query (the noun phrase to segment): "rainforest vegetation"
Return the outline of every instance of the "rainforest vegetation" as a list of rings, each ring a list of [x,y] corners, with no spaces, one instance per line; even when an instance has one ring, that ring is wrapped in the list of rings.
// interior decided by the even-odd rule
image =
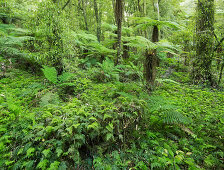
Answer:
[[[224,24],[224,0],[0,0],[0,170],[38,169],[46,170],[86,170],[90,169],[103,170],[117,170],[121,169],[134,170],[161,169],[174,170],[207,170],[211,169],[218,170],[224,169]]]

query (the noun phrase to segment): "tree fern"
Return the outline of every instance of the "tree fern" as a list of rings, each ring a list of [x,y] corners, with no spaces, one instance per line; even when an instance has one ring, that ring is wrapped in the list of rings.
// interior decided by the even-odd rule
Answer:
[[[116,52],[116,50],[110,49],[105,46],[97,41],[97,37],[95,35],[88,33],[87,33],[83,31],[77,32],[79,33],[72,32],[72,36],[74,36],[76,45],[80,47],[80,48],[84,50],[84,49],[88,50],[88,55],[95,55],[97,54],[102,55],[106,55],[115,54]]]
[[[28,35],[28,31],[24,29],[18,28],[15,27],[15,26],[8,24],[0,24],[0,34],[2,35],[0,38],[0,52],[8,56],[20,56],[24,54],[24,53],[21,52],[20,48],[23,47],[23,43],[28,40],[33,39],[33,37],[29,36]]]
[[[125,45],[127,46],[134,47],[142,49],[156,49],[157,45],[152,42],[146,38],[145,38],[141,36],[133,36],[129,37],[123,37],[123,41],[128,42]]]
[[[136,29],[146,30],[148,27],[153,26],[157,26],[161,27],[166,26],[173,29],[178,30],[178,29],[182,29],[182,27],[178,24],[174,22],[168,21],[162,21],[156,20],[146,17],[132,17],[131,20],[134,20],[137,25],[135,28]]]
[[[174,54],[174,51],[178,51],[177,52],[181,51],[181,50],[180,46],[176,45],[175,45],[167,40],[166,39],[162,40],[161,40],[157,43],[156,43],[159,49],[160,48],[173,50],[172,51]]]
[[[104,22],[103,24],[102,22],[102,26],[101,26],[103,30],[106,30],[113,31],[117,30],[117,26],[113,24],[109,24]]]

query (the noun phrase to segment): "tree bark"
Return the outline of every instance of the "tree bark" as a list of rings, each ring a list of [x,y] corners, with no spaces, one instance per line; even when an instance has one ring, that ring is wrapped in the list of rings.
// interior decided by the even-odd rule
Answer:
[[[129,46],[126,45],[127,42],[124,41],[123,44],[123,56],[122,54],[123,59],[128,59],[129,57],[129,52],[128,54],[129,50]]]
[[[219,77],[218,84],[220,84],[222,77],[224,66],[224,61],[221,66]]]
[[[213,32],[214,28],[214,0],[198,0],[197,9],[196,31],[196,55],[195,60],[193,64],[193,82],[196,84],[201,84],[199,83],[206,84],[212,86],[215,84],[214,79],[213,81],[211,69],[214,52],[213,47],[214,49],[214,36]]]
[[[149,85],[154,86],[155,81],[157,72],[157,68],[159,65],[159,60],[156,53],[156,50],[150,50],[152,51],[146,50],[145,57],[144,70],[144,74],[146,81]],[[154,43],[159,41],[159,29],[157,25],[154,25],[153,28],[152,38],[152,42],[154,42]],[[158,15],[157,18],[159,21],[159,1],[155,2],[153,0],[154,6],[154,11],[157,12]]]
[[[96,0],[94,0],[94,6],[95,14],[97,25],[97,38],[99,43],[101,40],[101,17],[102,13],[100,12],[99,11],[98,5]]]
[[[119,58],[121,57],[121,43],[122,29],[122,25],[123,9],[123,0],[116,0],[115,11],[115,19],[117,23],[116,22],[117,26],[117,36],[118,34],[117,41],[117,55],[115,59],[115,64],[116,66],[119,62]]]
[[[85,29],[88,31],[89,31],[87,19],[86,12],[86,8],[84,0],[79,0],[78,2],[78,6],[81,11],[83,15],[85,25]]]

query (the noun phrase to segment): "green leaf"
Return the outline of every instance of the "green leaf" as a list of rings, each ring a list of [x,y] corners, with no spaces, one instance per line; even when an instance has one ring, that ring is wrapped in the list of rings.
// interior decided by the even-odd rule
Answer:
[[[113,123],[109,123],[106,127],[107,130],[112,133],[114,128],[113,125]]]
[[[43,159],[45,160],[40,161],[38,165],[37,164],[37,168],[44,169],[46,169],[47,165],[49,161],[47,159]]]
[[[63,152],[63,151],[61,148],[57,148],[56,151],[58,157],[60,157],[60,156]]]
[[[113,134],[112,133],[108,133],[107,135],[106,133],[106,139],[107,141],[114,138]]]
[[[33,152],[35,151],[35,148],[29,148],[27,151],[26,157],[27,155],[28,159],[29,157],[33,156]]]
[[[50,148],[48,149],[46,149],[43,151],[42,152],[45,157],[47,157],[51,151]]]
[[[55,68],[53,67],[43,66],[43,68],[41,69],[43,72],[46,78],[51,82],[55,84],[59,83],[58,82],[57,76],[57,72]]]
[[[50,126],[47,126],[46,128],[46,132],[48,133],[52,133],[50,132],[54,131],[54,127]]]
[[[64,72],[62,75],[58,76],[58,78],[61,83],[64,82],[68,81],[72,76],[72,74],[67,72]]]
[[[61,163],[57,161],[53,161],[55,162],[51,163],[50,168],[47,170],[54,170],[58,169],[58,167],[60,164]]]
[[[65,162],[61,162],[59,167],[58,170],[66,170],[67,168],[67,166]]]
[[[88,129],[97,129],[99,126],[100,125],[96,122],[92,123],[92,124],[87,126]]]
[[[108,118],[112,118],[112,116],[105,113],[104,116],[103,120],[106,120]]]

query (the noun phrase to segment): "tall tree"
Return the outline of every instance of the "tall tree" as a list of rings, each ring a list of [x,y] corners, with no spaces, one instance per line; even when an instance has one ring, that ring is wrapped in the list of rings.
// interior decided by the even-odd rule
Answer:
[[[97,25],[97,37],[99,43],[101,39],[101,21],[102,13],[99,8],[97,2],[97,0],[94,0],[94,6],[95,14]]]
[[[153,86],[156,78],[156,71],[157,73],[156,67],[159,66],[159,60],[156,54],[156,50],[150,50],[152,51],[146,50],[145,58],[144,71],[144,75],[146,79],[147,83],[148,83],[152,86]],[[154,43],[159,41],[159,30],[158,25],[154,25],[153,27],[152,36],[152,42],[154,42]],[[159,11],[160,13],[159,6],[159,0],[153,0],[154,10],[154,11],[157,15],[157,20],[159,20],[160,16]]]
[[[115,9],[115,18],[117,26],[117,55],[115,59],[115,65],[117,65],[119,61],[119,59],[121,55],[121,44],[122,28],[122,24],[123,10],[124,0],[116,0]]]
[[[214,40],[214,0],[198,0],[197,6],[197,10],[196,31],[196,56],[193,65],[193,79],[194,83],[205,83],[210,85],[214,85],[214,81],[212,77],[212,73],[211,69],[213,56]]]
[[[84,0],[80,0],[78,1],[78,5],[79,11],[80,9],[83,15],[85,25],[85,29],[88,31],[89,31],[87,19],[86,10],[86,2],[85,4]]]

